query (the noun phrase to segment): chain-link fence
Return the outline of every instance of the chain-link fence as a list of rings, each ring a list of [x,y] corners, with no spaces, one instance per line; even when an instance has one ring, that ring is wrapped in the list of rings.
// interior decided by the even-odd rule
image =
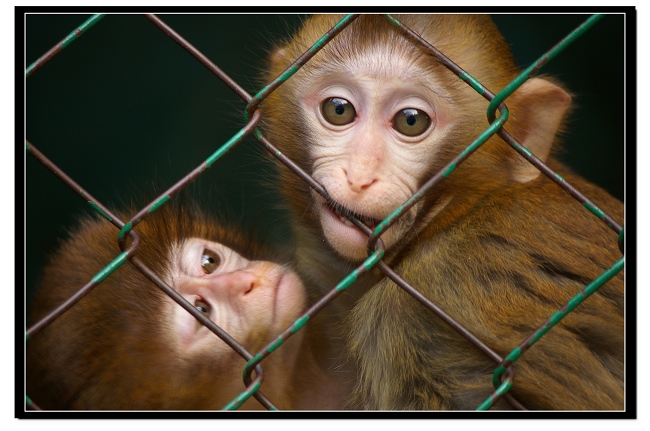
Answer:
[[[288,227],[276,223],[283,218],[277,211],[275,191],[259,181],[259,169],[272,171],[259,149],[263,148],[293,170],[323,195],[325,190],[266,140],[257,127],[264,113],[256,109],[263,99],[357,17],[349,15],[294,63],[293,67],[267,87],[262,87],[251,64],[262,65],[262,53],[254,53],[237,68],[222,60],[220,49],[233,43],[205,33],[221,27],[221,37],[243,41],[235,48],[240,58],[247,58],[247,47],[262,39],[276,39],[286,34],[286,25],[295,25],[301,17],[286,17],[284,22],[272,26],[277,17],[260,15],[248,16],[191,15],[92,15],[58,44],[50,44],[41,34],[31,41],[32,27],[55,22],[59,28],[81,20],[80,16],[27,15],[26,101],[27,207],[27,299],[29,304],[38,269],[43,263],[42,249],[51,249],[61,227],[46,236],[48,242],[29,241],[40,236],[38,229],[42,218],[61,226],[72,223],[85,203],[113,224],[122,252],[80,290],[77,295],[27,330],[27,339],[38,336],[38,331],[56,319],[121,265],[133,265],[166,292],[172,290],[137,257],[139,223],[187,187],[204,186],[203,195],[222,194],[231,214],[264,214],[252,220],[239,216],[245,223],[274,225],[271,241],[280,241]],[[624,15],[537,16],[536,25],[547,30],[551,21],[561,34],[551,43],[531,41],[539,58],[522,60],[524,72],[510,85],[494,96],[470,75],[405,27],[401,30],[490,102],[487,115],[492,125],[445,169],[431,178],[420,191],[370,233],[372,255],[260,352],[247,352],[240,346],[233,346],[248,362],[242,374],[246,389],[224,409],[235,409],[252,396],[271,410],[275,406],[259,390],[262,374],[253,372],[275,350],[345,289],[353,289],[358,274],[375,267],[466,337],[495,362],[494,395],[476,408],[489,409],[495,400],[505,395],[515,407],[519,404],[507,394],[513,384],[509,366],[568,313],[624,267],[623,257],[567,304],[503,358],[410,285],[382,261],[383,249],[376,246],[381,234],[429,189],[436,185],[494,133],[498,135],[617,234],[622,254],[624,242],[622,221],[613,219],[522,147],[500,127],[507,119],[507,98],[522,83],[564,50],[581,50],[571,46],[599,31],[600,24],[617,33],[604,35],[613,45],[622,38]],[[608,111],[602,123],[590,117],[586,127],[608,144],[600,148],[591,144],[597,139],[584,138],[592,155],[602,151],[603,177],[614,181],[605,186],[622,199],[623,148],[622,53],[619,47],[608,52],[612,77],[603,77],[608,86],[594,85]],[[125,221],[114,214],[115,201],[127,201],[134,190],[151,202]],[[506,28],[528,20],[531,16],[495,16],[496,23]],[[164,192],[152,200],[147,186],[152,182],[164,182]],[[27,408],[38,409],[38,402],[27,395]],[[36,161],[48,168],[56,177],[40,168]],[[254,28],[267,28],[267,33],[250,31]],[[390,14],[385,18],[401,26]],[[47,53],[33,59],[38,50]],[[220,328],[210,328],[222,337]],[[517,40],[513,41],[513,49],[517,54]],[[572,155],[583,151],[578,145]],[[169,123],[181,124],[170,130]]]

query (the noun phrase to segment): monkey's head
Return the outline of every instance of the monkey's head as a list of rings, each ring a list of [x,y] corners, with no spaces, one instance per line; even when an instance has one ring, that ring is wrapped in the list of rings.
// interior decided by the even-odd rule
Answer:
[[[358,260],[367,256],[367,237],[341,215],[352,214],[372,229],[409,199],[423,184],[460,154],[487,128],[487,100],[382,15],[363,15],[354,21],[272,94],[261,106],[268,138],[326,189],[330,199],[324,199],[291,172],[282,171],[283,189],[297,215],[323,236],[334,250],[347,259]],[[412,238],[446,208],[462,207],[456,196],[482,196],[510,182],[525,183],[537,179],[539,172],[495,135],[439,185],[432,189],[380,237],[387,247],[397,249]],[[517,75],[515,63],[503,37],[487,15],[405,15],[396,17],[496,94]],[[528,81],[506,101],[510,115],[506,127],[520,142],[543,160],[547,157],[570,102],[570,95],[550,81],[537,78]],[[291,41],[272,52],[268,80],[275,78],[338,21],[342,16],[325,15],[309,18]]]
[[[223,341],[199,322],[127,261],[63,315],[32,337],[27,344],[27,393],[40,406],[46,408],[101,409],[221,409],[244,389],[241,374],[246,361]],[[305,307],[305,293],[300,280],[287,266],[266,261],[272,253],[240,232],[208,218],[196,207],[172,201],[151,214],[134,229],[143,239],[135,255],[188,301],[253,354],[272,341],[298,317]],[[44,272],[33,312],[34,320],[40,318],[62,303],[121,253],[117,241],[118,230],[106,220],[85,218],[52,257]],[[267,365],[277,361],[290,369],[296,355],[296,350],[282,348],[269,357]],[[302,335],[298,332],[293,343],[299,343]]]

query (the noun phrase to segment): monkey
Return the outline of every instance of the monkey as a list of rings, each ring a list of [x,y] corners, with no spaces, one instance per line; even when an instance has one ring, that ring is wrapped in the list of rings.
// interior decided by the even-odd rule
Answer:
[[[470,145],[489,126],[486,116],[488,101],[382,15],[360,15],[261,102],[264,137],[326,190],[325,199],[281,163],[278,183],[288,207],[296,240],[295,261],[301,277],[325,293],[369,256],[368,236],[350,222],[351,215],[372,230]],[[512,351],[584,287],[620,259],[616,233],[494,134],[379,236],[385,247],[383,262],[503,358]],[[374,267],[331,304],[333,316],[343,320],[337,335],[346,339],[346,355],[358,378],[346,405],[365,410],[474,410],[496,390],[491,380],[497,364]],[[624,275],[622,270],[555,326],[513,364],[514,382],[509,392],[526,410],[624,410]],[[531,77],[504,101],[510,113],[504,127],[522,145],[616,220],[623,220],[623,203],[558,162],[556,153],[573,97],[553,77]],[[519,73],[506,41],[488,15],[394,15],[399,20],[495,94],[507,86]],[[335,15],[316,15],[308,18],[292,37],[273,48],[265,76],[267,82],[278,76],[343,17]],[[493,409],[517,408],[501,397]]]
[[[70,309],[32,336],[26,343],[26,394],[40,409],[71,410],[214,410],[224,408],[246,388],[242,380],[242,371],[246,362],[243,358],[130,264],[125,262]],[[292,324],[304,312],[306,293],[301,281],[276,250],[203,213],[197,205],[171,201],[151,214],[135,228],[142,241],[136,253],[142,261],[188,301],[254,355]],[[102,218],[82,218],[51,258],[45,269],[32,312],[32,321],[37,321],[73,294],[120,253],[115,227]],[[260,390],[278,409],[309,410],[339,408],[343,397],[335,379],[328,378],[314,358],[316,350],[309,346],[318,342],[305,335],[309,324],[283,343],[261,362],[264,378]],[[264,407],[252,396],[239,409],[256,410]]]

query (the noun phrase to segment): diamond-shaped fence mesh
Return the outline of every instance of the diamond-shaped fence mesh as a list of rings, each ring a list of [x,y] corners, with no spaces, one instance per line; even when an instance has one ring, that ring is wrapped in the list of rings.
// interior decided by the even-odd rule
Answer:
[[[138,257],[138,224],[189,186],[219,184],[202,193],[224,195],[230,212],[247,222],[277,226],[271,240],[280,241],[284,233],[272,188],[250,180],[261,172],[273,173],[271,157],[259,157],[264,150],[285,164],[325,197],[326,191],[266,139],[258,126],[264,114],[256,107],[270,93],[288,79],[319,50],[357,18],[348,14],[269,86],[259,86],[260,52],[250,53],[255,41],[285,36],[284,23],[272,28],[273,16],[169,15],[95,15],[84,20],[79,15],[27,15],[26,113],[28,274],[37,272],[44,258],[36,252],[54,245],[29,239],[40,236],[40,219],[59,225],[70,224],[86,204],[115,226],[115,238],[123,251],[73,296],[26,330],[27,342],[123,265],[132,265],[180,304],[183,299]],[[525,70],[510,85],[493,95],[466,71],[388,14],[386,18],[415,44],[419,44],[490,103],[486,114],[492,124],[450,163],[372,231],[360,222],[356,224],[370,236],[368,259],[307,310],[299,319],[259,352],[249,352],[191,307],[187,310],[235,349],[248,362],[242,371],[245,389],[223,409],[236,409],[252,395],[268,409],[276,408],[260,389],[265,359],[346,289],[353,289],[359,275],[375,267],[464,336],[494,362],[494,394],[476,409],[488,409],[503,395],[516,407],[519,403],[508,394],[513,382],[512,365],[550,329],[624,267],[624,256],[588,285],[519,344],[505,357],[501,357],[383,262],[382,233],[429,190],[450,174],[494,133],[498,135],[618,235],[620,251],[623,255],[623,222],[612,218],[518,143],[502,128],[508,117],[508,96],[549,62],[586,34],[597,33],[601,21],[618,30],[622,28],[620,15],[559,16],[556,30],[561,35],[548,45],[534,40],[525,46],[536,55],[523,61]],[[599,135],[613,134],[606,147],[592,150],[605,154],[607,177],[615,180],[609,187],[622,198],[622,123],[620,91],[621,58],[608,88],[596,88],[604,97],[613,92],[608,129],[592,118],[586,126]],[[251,58],[235,66],[221,60],[226,48],[235,43],[235,37],[215,41],[203,35],[222,25],[224,35],[243,35],[235,52],[242,58]],[[134,193],[147,195],[150,202],[127,220],[115,215],[115,201],[126,201]],[[59,43],[49,42],[33,29],[51,21],[61,27],[73,22],[79,26]],[[497,24],[517,27],[517,16],[495,16]],[[165,184],[155,199],[146,192],[150,183]],[[39,400],[27,396],[26,407],[38,410]],[[263,216],[248,220],[252,203]],[[27,286],[28,304],[35,284],[33,276]],[[549,26],[549,17],[538,17],[537,26]],[[532,30],[521,32],[523,44]],[[36,49],[46,54],[31,58]],[[99,109],[106,103],[110,116]],[[287,17],[284,21],[292,23],[299,17]],[[511,42],[516,54],[519,41]],[[47,174],[35,161],[49,168]],[[57,227],[51,238],[63,232]],[[182,126],[170,129],[174,121]],[[618,51],[609,57],[617,60]],[[139,30],[134,34],[123,28]]]

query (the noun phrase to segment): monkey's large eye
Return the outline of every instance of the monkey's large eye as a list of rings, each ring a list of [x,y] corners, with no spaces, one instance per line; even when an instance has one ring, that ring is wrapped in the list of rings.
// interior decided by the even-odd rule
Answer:
[[[393,119],[392,123],[395,130],[404,135],[411,137],[420,135],[428,129],[431,123],[430,117],[424,112],[418,109],[412,108],[407,108],[397,113]]]
[[[215,271],[220,265],[221,259],[216,253],[208,249],[204,249],[202,253],[201,260],[201,265],[205,273],[209,274]]]
[[[331,124],[336,125],[345,125],[351,123],[356,117],[356,112],[354,107],[347,99],[332,97],[334,98],[329,98],[324,101],[321,106],[321,111],[325,120]]]

